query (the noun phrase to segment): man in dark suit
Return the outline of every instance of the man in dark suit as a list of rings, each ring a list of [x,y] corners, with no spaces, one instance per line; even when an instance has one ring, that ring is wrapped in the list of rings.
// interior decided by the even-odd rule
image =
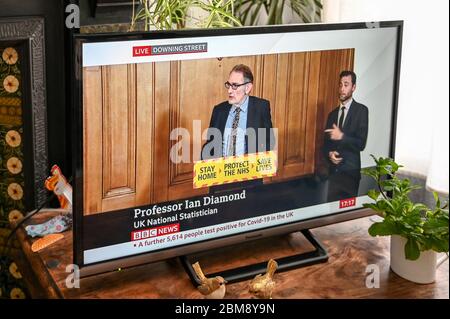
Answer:
[[[365,149],[368,133],[368,108],[353,99],[353,93],[356,89],[356,74],[351,71],[343,71],[340,75],[339,97],[340,105],[329,114],[326,125],[324,145],[324,153],[329,163],[328,196],[328,201],[333,201],[355,197],[358,195],[361,165],[360,152]]]
[[[270,101],[249,95],[253,87],[253,75],[251,70],[247,65],[240,64],[233,67],[225,84],[228,94],[228,100],[215,106],[212,113],[206,142],[203,147],[201,157],[203,159],[207,159],[242,155],[273,150],[275,145],[275,136],[272,127],[272,123],[270,109]],[[263,184],[262,179],[254,180],[216,186],[210,188],[210,192],[215,192],[239,188],[257,186]]]
[[[268,151],[274,149],[275,139],[272,128],[272,124],[269,101],[249,95],[253,87],[253,74],[248,66],[240,64],[235,66],[231,71],[227,82],[225,82],[225,86],[228,92],[228,100],[219,104],[214,107],[211,118],[208,133],[208,139],[202,149],[202,159],[236,156],[252,153]]]

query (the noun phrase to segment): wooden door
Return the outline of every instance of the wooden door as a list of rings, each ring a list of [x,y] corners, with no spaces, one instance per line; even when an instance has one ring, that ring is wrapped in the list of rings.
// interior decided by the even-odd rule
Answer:
[[[84,93],[83,104],[83,114],[84,136],[83,144],[84,154],[83,158],[84,178],[84,214],[90,214],[146,204],[152,201],[153,190],[152,186],[154,143],[154,122],[153,83],[152,78],[153,70],[151,64],[132,64],[111,66],[85,68],[83,72],[83,89]]]
[[[320,53],[304,52],[306,53],[282,54],[277,55],[276,86],[274,116],[274,127],[278,128],[278,167],[277,176],[272,179],[278,181],[289,179],[313,173],[314,169],[315,136],[316,126],[315,119],[317,110],[318,88],[318,80],[320,61]]]

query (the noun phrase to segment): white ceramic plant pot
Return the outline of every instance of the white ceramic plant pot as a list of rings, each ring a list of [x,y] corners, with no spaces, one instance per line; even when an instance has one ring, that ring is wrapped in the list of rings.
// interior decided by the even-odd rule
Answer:
[[[397,235],[391,235],[390,268],[398,275],[412,282],[423,284],[428,284],[434,282],[436,278],[436,270],[448,257],[446,254],[438,259],[438,254],[433,251],[429,251],[421,252],[419,259],[413,261],[406,259],[404,249],[407,239]]]

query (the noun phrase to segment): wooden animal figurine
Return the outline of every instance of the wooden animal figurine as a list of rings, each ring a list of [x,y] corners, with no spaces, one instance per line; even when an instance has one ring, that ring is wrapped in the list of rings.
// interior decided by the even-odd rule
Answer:
[[[51,169],[51,173],[52,175],[47,178],[45,182],[45,186],[48,190],[52,191],[56,194],[58,199],[60,203],[61,208],[71,210],[72,208],[72,187],[67,181],[65,177],[62,173],[60,169],[57,165],[53,165]]]
[[[255,277],[250,283],[249,288],[249,292],[253,295],[258,298],[265,299],[272,299],[272,293],[275,286],[275,282],[273,278],[275,272],[278,267],[277,261],[270,259],[268,263],[267,270],[264,275],[260,274]]]
[[[225,295],[226,289],[226,285],[225,287],[226,282],[224,278],[220,276],[217,276],[213,278],[207,278],[204,274],[200,266],[199,262],[192,265],[197,276],[201,280],[201,285],[197,287],[200,293],[205,296],[206,299],[223,299]]]

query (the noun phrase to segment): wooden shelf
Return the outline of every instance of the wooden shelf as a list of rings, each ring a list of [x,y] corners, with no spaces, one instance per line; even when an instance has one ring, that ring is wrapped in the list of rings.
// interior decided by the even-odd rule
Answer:
[[[401,278],[392,272],[389,267],[389,237],[372,238],[366,231],[372,222],[369,217],[323,227],[312,230],[313,234],[322,241],[329,254],[329,262],[275,274],[276,285],[273,299],[337,298],[449,298],[449,261],[445,262],[437,271],[437,279],[435,283],[426,285],[415,284]],[[17,234],[25,256],[41,287],[41,293],[50,298],[167,298],[195,299],[204,297],[193,287],[178,258],[80,279],[80,289],[67,289],[65,282],[68,275],[65,271],[67,265],[72,263],[72,232],[65,232],[65,238],[38,253],[32,253],[30,249],[31,241],[26,236],[22,228]],[[292,252],[311,249],[310,245],[298,232],[289,235],[269,238],[199,254],[195,256],[207,273],[213,272],[261,260],[292,254]],[[252,298],[248,291],[248,280],[227,285],[227,292],[225,298],[242,299]],[[380,289],[370,289],[366,287],[366,266],[376,264],[380,270]],[[49,215],[42,214],[34,221],[39,222]],[[58,265],[53,268],[47,267],[56,261]]]

